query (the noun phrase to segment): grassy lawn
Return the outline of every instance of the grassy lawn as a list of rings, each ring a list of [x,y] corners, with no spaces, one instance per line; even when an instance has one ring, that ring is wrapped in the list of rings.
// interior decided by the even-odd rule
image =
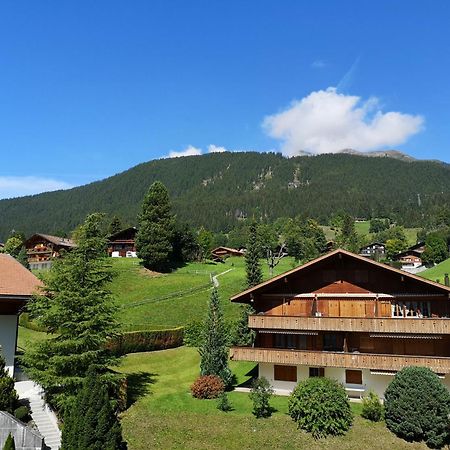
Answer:
[[[447,259],[441,263],[425,271],[420,273],[419,275],[431,280],[434,281],[439,280],[437,281],[443,284],[444,282],[444,277],[446,273],[450,275],[450,259]]]
[[[126,329],[163,328],[185,325],[195,320],[203,320],[211,286],[210,280],[212,275],[217,275],[219,283],[219,292],[226,318],[238,318],[239,307],[229,301],[230,296],[241,291],[245,285],[245,275],[244,258],[228,258],[224,264],[191,263],[169,274],[157,274],[145,271],[139,264],[139,260],[132,258],[119,258],[111,260],[117,276],[111,285],[111,289],[120,306],[119,319]],[[294,267],[292,258],[284,258],[275,269],[274,276]],[[265,279],[269,277],[267,266],[263,261]]]
[[[295,425],[287,414],[288,397],[274,397],[271,402],[276,411],[270,419],[255,419],[251,413],[252,407],[248,394],[233,392],[228,395],[235,410],[227,413],[216,410],[216,400],[198,400],[191,397],[189,387],[198,374],[199,357],[196,349],[182,347],[165,351],[127,355],[120,366],[121,371],[130,375],[129,381],[131,406],[122,416],[123,431],[131,450],[142,450],[150,448],[173,449],[179,448],[200,449],[252,449],[269,448],[292,449],[296,448],[313,449],[355,450],[366,449],[426,449],[424,445],[407,443],[397,438],[386,429],[383,423],[372,423],[359,416],[360,404],[352,404],[352,409],[356,415],[354,425],[349,433],[345,436],[316,441],[306,434],[296,429]],[[248,373],[253,367],[252,363],[231,362],[231,367],[241,383],[248,378]]]
[[[46,339],[47,335],[46,333],[32,330],[21,326],[19,326],[18,333],[18,341],[17,346],[19,351],[23,351],[28,348],[31,343]]]

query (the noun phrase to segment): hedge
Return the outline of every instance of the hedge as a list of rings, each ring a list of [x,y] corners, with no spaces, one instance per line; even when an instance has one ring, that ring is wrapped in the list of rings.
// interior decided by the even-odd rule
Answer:
[[[107,343],[106,348],[114,354],[119,356],[129,353],[144,352],[178,347],[183,345],[184,328],[182,327],[172,329],[126,332],[117,337],[112,339]]]

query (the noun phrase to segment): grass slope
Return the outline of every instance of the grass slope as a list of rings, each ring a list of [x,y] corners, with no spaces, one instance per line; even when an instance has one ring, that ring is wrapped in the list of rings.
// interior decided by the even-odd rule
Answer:
[[[437,281],[443,284],[444,282],[444,277],[446,273],[450,275],[450,258],[435,266],[422,272],[419,275],[424,277],[433,281]]]
[[[224,264],[191,263],[169,274],[157,274],[146,271],[139,264],[139,260],[131,258],[113,259],[112,264],[117,276],[111,285],[111,289],[119,304],[119,319],[125,329],[156,329],[186,325],[193,321],[203,320],[211,288],[211,276],[216,274],[219,284],[218,288],[226,319],[233,319],[238,317],[239,307],[229,301],[229,297],[245,288],[245,273],[244,258],[228,258]],[[294,266],[292,258],[284,258],[274,270],[274,276],[290,269]],[[269,275],[265,264],[263,276],[267,279]]]
[[[360,418],[360,404],[352,404],[352,408],[356,416],[354,426],[346,436],[317,441],[299,430],[287,414],[288,397],[274,397],[270,403],[277,410],[270,419],[255,419],[251,413],[252,405],[247,394],[235,392],[228,394],[234,410],[226,414],[217,410],[215,400],[198,400],[191,397],[189,388],[198,374],[199,358],[197,349],[183,347],[165,351],[127,355],[120,366],[121,371],[130,375],[129,384],[131,390],[130,407],[122,416],[122,423],[124,435],[128,442],[130,450],[145,450],[149,448],[174,449],[252,449],[269,448],[286,449],[303,448],[312,450],[333,448],[334,450],[387,449],[425,449],[427,446],[417,443],[411,444],[397,438],[386,429],[383,423],[375,424]],[[241,383],[248,378],[248,373],[253,367],[252,363],[231,362],[231,367]]]

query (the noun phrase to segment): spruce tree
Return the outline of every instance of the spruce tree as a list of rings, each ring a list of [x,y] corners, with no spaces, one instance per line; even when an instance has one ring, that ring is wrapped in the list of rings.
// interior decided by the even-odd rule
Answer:
[[[112,406],[110,398],[108,394],[107,388],[92,366],[91,367],[81,389],[73,401],[67,406],[64,418],[64,425],[62,433],[62,443],[61,450],[117,450],[122,448],[122,437],[120,424]]]
[[[171,259],[173,251],[173,242],[175,231],[175,219],[171,212],[171,207],[168,192],[165,186],[160,182],[156,180],[151,186],[143,201],[142,210],[138,217],[139,225],[136,240],[137,256],[142,259],[145,267],[155,271],[164,272],[169,270],[172,262]]]
[[[27,252],[25,247],[23,246],[22,246],[16,258],[25,268],[29,270],[30,268],[28,260]]]
[[[123,227],[121,221],[117,215],[113,216],[112,220],[108,227],[108,234],[111,235],[117,233],[123,229]]]
[[[9,433],[7,438],[3,447],[3,450],[15,450],[15,444],[14,437]]]
[[[227,337],[220,300],[218,294],[217,289],[213,288],[209,301],[208,314],[204,325],[203,334],[203,341],[202,345],[199,349],[201,359],[200,364],[200,375],[215,375],[220,377],[226,386],[230,386],[232,377],[231,372],[228,366],[228,358]]]
[[[111,268],[105,251],[106,243],[101,231],[102,214],[93,214],[88,216],[85,222],[75,233],[77,247],[60,259],[55,259],[51,268],[44,280],[45,286],[42,294],[35,297],[28,306],[31,315],[54,336],[36,344],[26,351],[23,360],[29,375],[45,389],[48,399],[61,408],[67,399],[76,394],[81,385],[90,365],[94,365],[99,372],[107,373],[107,368],[118,360],[105,349],[105,344],[109,338],[117,335],[117,323],[114,316],[116,308],[107,286],[112,278]]]
[[[250,346],[253,344],[255,337],[255,332],[248,327],[248,319],[249,315],[254,313],[255,311],[252,306],[248,305],[242,305],[239,319],[237,323],[236,332],[234,340],[234,345],[241,346]]]
[[[249,238],[246,251],[245,257],[246,273],[247,285],[249,288],[261,283],[263,279],[261,265],[259,260],[260,254],[260,250],[258,241],[257,228],[256,224],[254,223],[250,225],[249,234]]]
[[[18,400],[18,397],[14,387],[14,378],[10,377],[6,369],[5,359],[0,355],[0,411],[6,411],[10,413],[14,413],[13,412]]]

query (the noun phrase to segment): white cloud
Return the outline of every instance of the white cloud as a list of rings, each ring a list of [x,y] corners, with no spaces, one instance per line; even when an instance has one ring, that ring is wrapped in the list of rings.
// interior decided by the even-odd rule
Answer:
[[[168,158],[180,157],[187,156],[201,155],[202,154],[202,150],[191,145],[190,144],[187,148],[181,151],[170,151]]]
[[[317,60],[316,60],[311,63],[311,67],[315,69],[321,69],[327,67],[328,64],[323,60],[319,59]]]
[[[419,132],[423,127],[424,120],[422,116],[406,114],[398,112],[382,112],[377,98],[373,97],[363,101],[357,96],[339,94],[335,88],[313,92],[302,99],[294,102],[284,111],[266,117],[263,122],[263,127],[269,136],[282,141],[282,152],[290,157],[305,151],[316,153],[330,153],[350,148],[360,151],[367,151],[399,145],[407,141],[413,135]]]
[[[213,144],[210,144],[208,147],[208,153],[219,153],[229,151],[229,150],[222,146],[217,146]]]
[[[72,186],[66,182],[49,178],[30,176],[0,176],[0,198],[9,198],[36,194],[44,192],[71,188]]]

